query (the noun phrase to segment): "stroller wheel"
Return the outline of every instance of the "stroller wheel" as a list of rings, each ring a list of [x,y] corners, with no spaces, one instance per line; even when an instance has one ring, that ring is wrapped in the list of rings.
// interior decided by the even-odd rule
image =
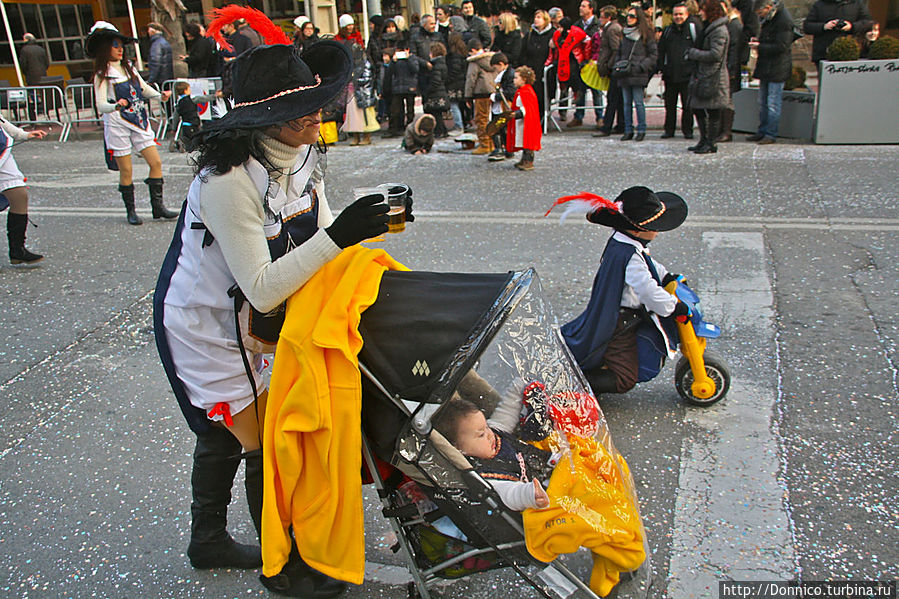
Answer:
[[[709,406],[723,399],[729,389],[730,383],[730,373],[725,361],[719,356],[711,352],[705,352],[704,359],[707,374],[715,384],[715,391],[713,395],[707,398],[699,398],[692,393],[692,386],[694,378],[688,360],[682,356],[675,367],[675,387],[680,396],[685,399],[688,403],[699,406]]]

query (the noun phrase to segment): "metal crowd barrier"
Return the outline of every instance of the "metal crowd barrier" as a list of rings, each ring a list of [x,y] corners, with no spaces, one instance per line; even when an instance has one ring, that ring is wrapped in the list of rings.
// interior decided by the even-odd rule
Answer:
[[[595,105],[585,100],[585,106],[575,106],[576,96],[573,89],[569,85],[567,99],[567,105],[562,106],[561,87],[555,79],[554,72],[556,69],[555,65],[548,65],[544,67],[543,80],[543,91],[545,103],[545,111],[543,127],[543,133],[547,134],[550,121],[558,132],[562,131],[560,124],[552,115],[553,110],[580,110],[603,109],[607,103],[606,92],[598,90],[603,100],[603,104]],[[550,74],[553,74],[553,81],[555,81],[555,89],[554,94],[550,98],[549,88]]]
[[[568,105],[563,107],[560,88],[557,81],[554,95],[550,98],[549,75],[555,71],[555,65],[549,65],[544,68],[543,89],[545,104],[544,125],[544,135],[548,132],[550,121],[557,131],[562,131],[560,124],[552,115],[553,110],[586,110],[598,108],[603,109],[608,106],[607,92],[599,90],[603,97],[605,106],[595,106],[585,102],[585,106],[574,106],[575,96],[573,91],[569,86]],[[646,110],[664,109],[664,100],[661,100],[661,93],[665,87],[659,75],[654,75],[645,89],[647,93],[651,90],[658,93],[652,93],[644,103]],[[677,108],[683,110],[683,108],[679,100]],[[658,95],[661,104],[654,101]],[[659,77],[657,82],[654,77]]]
[[[54,85],[41,86],[11,87],[0,89],[0,109],[7,111],[10,117],[10,122],[17,125],[57,125],[61,128],[60,135],[61,140],[70,116],[66,99],[61,88]]]
[[[93,84],[87,83],[67,85],[65,91],[66,102],[74,109],[69,112],[69,118],[60,137],[61,142],[67,141],[71,131],[75,129],[76,137],[80,137],[75,125],[79,123],[93,123],[102,126],[102,119],[97,109]],[[84,112],[88,114],[82,116]]]
[[[177,117],[176,105],[177,101],[174,91],[175,84],[179,81],[186,81],[190,82],[199,81],[203,81],[212,83],[212,89],[216,90],[221,89],[221,77],[189,77],[187,78],[168,80],[162,83],[162,91],[170,91],[171,94],[165,108],[167,112],[164,116],[157,131],[157,140],[164,140],[170,126],[174,126],[174,136],[176,140],[180,130],[180,121]],[[198,90],[192,89],[192,93]]]

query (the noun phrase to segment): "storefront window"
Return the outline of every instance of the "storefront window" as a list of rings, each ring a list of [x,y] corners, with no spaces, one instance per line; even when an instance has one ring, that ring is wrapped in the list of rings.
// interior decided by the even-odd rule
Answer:
[[[24,32],[32,33],[48,52],[51,62],[64,62],[84,59],[83,43],[94,21],[94,15],[90,4],[27,4],[9,3],[6,7],[11,29],[17,50],[21,48]],[[0,65],[11,66],[12,60],[8,42],[2,42],[0,46]],[[148,7],[149,0],[144,2]]]

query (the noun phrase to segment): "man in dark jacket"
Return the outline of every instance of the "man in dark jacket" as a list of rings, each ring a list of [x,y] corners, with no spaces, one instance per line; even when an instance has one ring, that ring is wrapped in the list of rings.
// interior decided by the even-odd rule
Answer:
[[[152,22],[148,24],[148,33],[150,40],[150,47],[148,63],[149,72],[146,83],[155,84],[161,87],[164,82],[174,79],[173,66],[173,56],[171,46],[164,36],[162,26],[156,23]]]
[[[594,134],[595,137],[608,137],[612,132],[619,133],[624,131],[624,110],[621,90],[616,80],[610,76],[623,36],[623,28],[617,21],[617,8],[611,4],[601,8],[599,17],[602,30],[599,53],[597,59],[597,68],[599,76],[610,77],[609,86],[607,93],[607,105],[599,132]],[[618,123],[613,132],[613,122]]]
[[[49,59],[46,51],[42,45],[38,44],[34,35],[30,33],[25,33],[23,38],[25,43],[19,52],[19,56],[21,67],[25,80],[26,86],[37,86],[41,84],[41,79],[46,76],[49,65]]]
[[[491,47],[492,37],[490,28],[483,19],[475,15],[475,10],[473,0],[463,0],[461,7],[462,15],[466,22],[468,31],[471,32],[478,37],[485,48]]]
[[[760,122],[758,132],[754,135],[748,137],[747,141],[755,141],[762,145],[775,143],[781,114],[784,84],[791,74],[792,68],[791,50],[793,22],[787,11],[773,0],[758,0],[756,12],[761,22],[758,40],[750,41],[750,47],[757,50],[758,56],[754,77],[759,79]]]
[[[412,52],[417,56],[427,61],[430,55],[430,48],[432,43],[437,42],[444,42],[443,36],[437,30],[436,22],[433,16],[429,14],[426,14],[421,17],[420,28],[412,38],[410,44]]]
[[[846,36],[862,36],[873,27],[874,22],[864,0],[817,0],[812,6],[804,22],[804,32],[813,36],[812,59],[817,67],[821,60],[826,59],[827,48],[839,37]]]
[[[253,47],[251,40],[237,30],[234,24],[223,24],[222,30],[228,42],[233,48],[229,51],[227,50],[221,51],[225,61],[229,62],[247,50]]]
[[[597,32],[601,29],[600,19],[595,15],[596,9],[596,4],[595,0],[581,0],[579,7],[579,19],[573,24],[586,32],[588,41]],[[596,121],[596,129],[600,128],[603,115],[603,97],[601,92],[584,84],[584,93],[579,95],[576,99],[576,106],[583,107],[586,105],[586,97],[590,92],[592,100],[592,105],[596,107],[594,110]],[[583,118],[585,114],[585,110],[582,108],[576,110],[574,120],[568,124],[576,126],[582,123]]]
[[[693,138],[693,114],[688,105],[687,88],[693,68],[693,62],[685,60],[685,54],[688,49],[696,47],[701,27],[689,14],[686,4],[682,1],[673,6],[672,15],[673,22],[664,29],[658,43],[658,69],[661,73],[665,86],[664,94],[665,116],[663,139],[674,137],[677,118],[677,102],[679,97],[682,105],[681,129],[685,139]]]

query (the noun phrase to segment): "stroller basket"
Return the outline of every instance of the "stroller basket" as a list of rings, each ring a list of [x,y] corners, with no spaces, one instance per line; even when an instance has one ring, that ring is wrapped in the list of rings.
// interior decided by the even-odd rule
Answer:
[[[493,485],[481,476],[470,461],[433,427],[443,406],[454,399],[468,399],[489,418],[490,426],[513,437],[525,438],[519,419],[524,405],[522,390],[536,384],[559,397],[588,398],[592,406],[597,404],[559,333],[551,307],[545,299],[535,270],[500,274],[459,274],[416,272],[385,272],[376,302],[363,313],[360,329],[364,342],[359,358],[363,377],[363,421],[366,462],[383,504],[383,512],[394,530],[420,597],[430,597],[429,588],[438,578],[457,578],[500,567],[512,567],[543,597],[598,597],[565,565],[578,557],[555,559],[550,567],[533,557],[526,547],[522,514],[506,507]],[[589,432],[576,434],[591,438],[608,456],[608,470],[613,470],[622,495],[633,498],[638,540],[648,556],[648,544],[636,510],[636,496],[627,466],[613,447],[602,413],[596,407]],[[618,597],[641,597],[647,595],[651,578],[647,559],[618,586]],[[553,469],[546,466],[539,476],[545,485]],[[384,476],[383,462],[398,470]],[[539,467],[529,475],[536,478]]]

